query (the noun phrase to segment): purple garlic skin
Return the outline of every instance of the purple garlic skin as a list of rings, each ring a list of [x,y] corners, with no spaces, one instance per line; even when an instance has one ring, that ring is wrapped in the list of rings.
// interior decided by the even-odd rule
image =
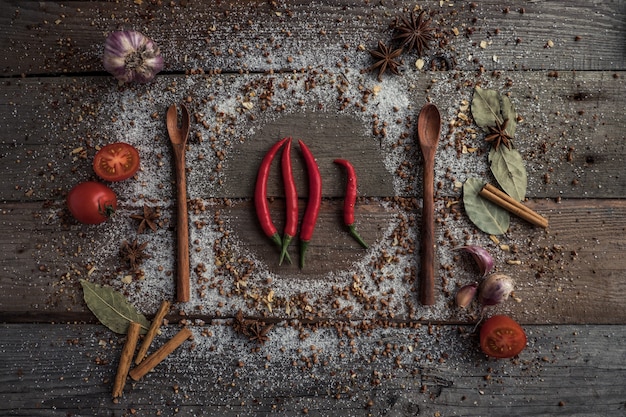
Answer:
[[[151,81],[157,73],[161,71],[163,67],[163,60],[159,48],[154,41],[140,33],[135,31],[119,31],[110,33],[105,42],[105,49],[103,59],[104,68],[118,80],[128,83],[132,82],[145,83]]]
[[[457,306],[461,308],[465,308],[472,302],[476,295],[478,287],[478,283],[471,283],[463,286],[457,291],[455,299]]]
[[[496,305],[508,299],[509,296],[514,289],[514,280],[505,274],[494,273],[486,277],[480,284],[478,288],[478,301],[484,306],[491,306]]]
[[[481,274],[484,278],[488,273],[490,273],[494,266],[494,261],[492,257],[487,250],[479,246],[462,246],[457,249],[470,253],[478,266]]]

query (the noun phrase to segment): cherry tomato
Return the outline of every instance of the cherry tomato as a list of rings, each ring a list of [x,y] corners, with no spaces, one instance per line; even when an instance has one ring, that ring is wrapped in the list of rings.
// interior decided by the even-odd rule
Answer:
[[[139,154],[136,148],[126,143],[119,142],[117,143],[109,144],[100,149],[96,154],[93,163],[93,168],[96,174],[101,178],[107,181],[119,181],[127,179],[133,176],[139,168]]]
[[[524,331],[520,325],[508,316],[502,315],[496,315],[485,321],[480,330],[480,343],[482,351],[490,356],[498,358],[509,358],[517,355],[523,350],[527,343],[527,339]]]
[[[87,224],[98,224],[104,222],[114,213],[117,208],[117,200],[114,191],[105,185],[97,182],[89,181],[78,184],[68,193],[67,200],[68,207],[73,216],[80,222]]]

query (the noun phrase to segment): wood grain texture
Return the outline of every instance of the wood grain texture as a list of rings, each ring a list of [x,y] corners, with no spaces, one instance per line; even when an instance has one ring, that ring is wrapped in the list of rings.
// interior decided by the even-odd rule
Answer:
[[[0,108],[0,160],[2,164],[0,194],[1,200],[20,201],[59,199],[76,181],[94,178],[90,165],[96,148],[113,140],[129,140],[144,150],[142,164],[163,165],[156,178],[139,175],[138,180],[151,183],[138,191],[163,200],[173,198],[171,164],[163,115],[167,106],[180,98],[178,93],[166,92],[157,100],[143,88],[137,91],[143,112],[120,118],[125,109],[115,93],[110,79],[82,77],[18,80],[4,81],[1,86],[3,96],[11,98],[10,102]],[[625,115],[615,109],[625,107],[626,72],[619,73],[617,78],[606,72],[567,72],[551,78],[547,72],[508,72],[494,78],[487,76],[484,82],[496,90],[512,80],[511,95],[518,112],[525,120],[518,125],[515,144],[525,161],[529,175],[528,198],[622,198],[626,196],[626,180],[623,174],[626,157]],[[313,111],[319,99],[314,98],[303,108],[294,102],[289,103],[289,111],[255,120],[240,115],[236,120],[252,132],[245,138],[233,138],[223,131],[223,155],[216,157],[208,139],[213,136],[219,116],[198,98],[190,111],[211,112],[215,124],[204,127],[202,123],[193,123],[192,134],[206,138],[202,143],[193,142],[188,151],[188,181],[196,186],[189,194],[190,199],[212,197],[251,198],[257,166],[269,145],[286,134],[306,138],[317,159],[323,178],[337,177],[338,169],[331,161],[338,156],[350,158],[360,176],[359,195],[378,197],[390,197],[394,174],[384,164],[385,156],[394,151],[374,135],[372,118],[364,121],[360,111],[340,111],[334,100],[320,100],[328,107],[325,112]],[[472,73],[438,74],[432,79],[406,76],[402,80],[406,85],[413,114],[405,133],[406,165],[402,167],[413,189],[402,194],[416,196],[421,190],[415,126],[418,111],[426,98],[436,94],[436,104],[442,109],[444,126],[453,123],[462,99],[471,100],[472,87],[460,87],[476,79]],[[439,172],[449,168],[453,177],[463,179],[466,175],[466,164],[480,154],[460,154],[463,145],[469,148],[483,148],[480,137],[458,139],[444,130],[441,146],[445,157],[437,162]],[[219,96],[233,94],[228,85],[248,79],[244,76],[215,76],[213,93]],[[325,181],[324,197],[341,197],[344,190],[340,181]],[[166,91],[173,83],[182,82],[182,77],[164,77],[152,87]],[[120,137],[119,129],[150,135],[148,140]],[[297,185],[306,194],[304,170],[294,168]],[[251,77],[250,85],[281,77],[289,80],[291,76],[261,76]],[[270,183],[268,195],[281,195],[280,180]],[[190,78],[191,89],[204,86],[206,80],[199,76]],[[301,166],[300,156],[294,153],[294,166]],[[450,195],[450,187],[445,187],[439,195]],[[221,163],[223,169],[217,174],[214,167]],[[271,175],[279,177],[278,166]],[[444,180],[439,173],[436,180]]]
[[[625,249],[626,213],[626,52],[626,2],[622,1],[426,1],[238,1],[146,0],[133,2],[0,0],[0,226],[0,416],[141,415],[486,416],[625,416],[626,311]],[[98,324],[81,299],[80,278],[113,286],[149,317],[163,301],[175,298],[175,180],[164,115],[168,105],[183,101],[191,108],[192,128],[187,154],[192,302],[174,306],[153,346],[159,346],[186,325],[195,335],[140,381],[127,384],[120,402],[109,398],[124,339]],[[530,175],[526,205],[550,220],[547,231],[512,217],[510,232],[493,240],[476,230],[462,210],[460,185],[467,177],[490,177],[485,146],[467,108],[476,84],[509,95],[519,117],[514,143]],[[303,138],[314,154],[324,182],[321,215],[302,271],[295,265],[278,266],[278,254],[256,223],[252,199],[256,169],[269,144],[286,135]],[[480,244],[493,254],[497,272],[508,274],[516,281],[515,296],[485,314],[507,313],[523,325],[530,343],[517,359],[495,361],[481,354],[474,328],[481,314],[476,303],[462,311],[453,304],[456,288],[477,278],[472,258],[453,249],[464,244]],[[121,139],[139,147],[143,166],[134,179],[112,185],[121,203],[115,218],[100,227],[86,227],[73,221],[64,207],[65,196],[75,183],[94,178],[90,162],[99,146]],[[431,101],[442,111],[443,127],[435,168],[435,287],[440,300],[432,309],[418,304],[416,293],[423,180],[415,127],[419,108]],[[167,65],[153,83],[122,86],[103,70],[101,59],[106,34],[119,29],[138,29],[159,43]],[[394,19],[418,6],[427,9],[437,31],[422,65],[415,52],[403,54],[402,76],[385,75],[380,83],[367,69],[373,63],[368,50],[392,39]],[[333,158],[349,158],[360,176],[355,223],[371,249],[363,251],[342,227],[343,177]],[[150,255],[139,271],[129,271],[118,255],[123,240],[147,241]],[[240,309],[245,319],[274,325],[265,344],[255,344],[230,325]],[[278,166],[270,172],[270,211],[279,229],[283,227],[285,207]],[[130,215],[140,213],[144,204],[160,210],[158,231],[140,234]],[[294,152],[294,170],[301,216],[307,199],[306,175],[300,155]]]
[[[362,45],[373,50],[378,40],[388,38],[387,29],[397,15],[416,6],[412,1],[399,1],[386,5],[350,0],[311,2],[306,0],[292,1],[282,4],[259,1],[208,3],[202,2],[170,3],[145,1],[128,3],[73,1],[69,3],[14,0],[3,0],[0,4],[0,54],[3,58],[2,69],[5,75],[102,72],[101,56],[103,43],[108,31],[139,27],[160,45],[165,55],[166,71],[185,71],[191,68],[229,72],[297,69],[320,65],[332,67],[342,62],[342,58]],[[440,48],[442,55],[454,58],[456,69],[473,71],[483,66],[486,70],[623,70],[626,66],[623,49],[626,9],[622,1],[593,1],[529,2],[506,6],[497,1],[479,1],[474,9],[466,2],[446,2],[441,8],[439,0],[430,0],[419,5],[434,13],[433,18],[440,33],[451,39]],[[313,63],[301,51],[324,51]],[[369,67],[367,54],[363,54],[361,68]],[[455,27],[459,32],[458,36],[451,35]],[[478,47],[484,40],[486,47]]]
[[[516,243],[517,253],[501,251],[494,243],[485,246],[493,253],[499,272],[510,274],[516,281],[516,294],[523,302],[510,302],[495,311],[512,313],[524,323],[623,323],[626,319],[626,312],[621,309],[607,309],[606,305],[623,305],[626,287],[620,277],[626,266],[622,251],[621,235],[626,229],[626,203],[621,200],[563,200],[559,203],[539,199],[527,204],[551,221],[547,231],[532,226],[520,219],[512,219],[512,233],[525,237]],[[116,280],[120,261],[116,250],[101,252],[102,241],[111,239],[114,247],[116,235],[97,238],[101,231],[79,227],[64,228],[57,222],[45,223],[47,217],[37,202],[26,205],[4,205],[5,224],[11,227],[0,239],[0,247],[7,256],[0,261],[4,272],[0,275],[0,321],[21,321],[16,315],[22,314],[45,321],[55,321],[57,316],[63,321],[84,320],[88,318],[76,278],[84,276],[90,267],[96,266],[98,277],[119,286]],[[325,239],[311,241],[308,256],[310,267],[300,272],[296,265],[277,266],[277,250],[265,238],[253,215],[254,210],[250,201],[228,206],[215,206],[215,210],[220,211],[228,232],[241,242],[242,247],[266,263],[269,271],[278,278],[297,276],[302,289],[333,271],[350,270],[351,265],[363,257],[364,252],[341,227],[341,200],[323,203],[317,233]],[[357,223],[363,237],[374,244],[383,239],[386,225],[405,210],[399,209],[392,211],[377,204],[357,205]],[[436,272],[436,290],[441,293],[443,279],[472,280],[471,258],[462,258],[441,266]],[[442,259],[449,257],[453,246],[440,229],[437,236],[437,258]],[[142,301],[142,311],[157,311],[161,297]],[[129,232],[135,224],[120,216],[115,226]],[[446,320],[472,320],[460,312],[450,309]],[[166,279],[165,271],[174,271],[174,265],[163,263],[164,271],[155,274],[160,279]],[[467,221],[453,222],[454,228],[472,230]],[[321,319],[333,319],[339,312],[328,308]],[[282,213],[284,204],[277,202],[270,206],[273,212]],[[173,286],[160,295],[166,299],[173,297]],[[155,238],[162,238],[174,231],[161,229]],[[453,291],[448,290],[445,298],[452,302]],[[199,315],[206,321],[214,316],[210,313]],[[235,311],[220,309],[226,315],[234,315]],[[192,291],[198,290],[198,284],[192,284]],[[282,221],[277,217],[277,227],[281,227]],[[397,319],[409,319],[402,314]],[[76,252],[79,242],[81,253]]]
[[[213,336],[198,336],[204,328],[194,327],[194,335],[214,342],[215,350],[183,346],[139,382],[127,384],[123,399],[117,403],[110,401],[110,390],[122,342],[120,338],[94,325],[0,325],[0,350],[13,352],[11,361],[0,360],[0,413],[12,416],[32,416],[77,414],[97,416],[132,412],[147,415],[176,413],[232,416],[251,415],[302,415],[306,409],[310,415],[323,416],[343,415],[350,416],[382,415],[405,416],[459,415],[472,416],[497,414],[590,416],[623,416],[625,392],[626,329],[622,326],[526,326],[530,347],[516,360],[485,360],[478,353],[440,358],[441,350],[427,342],[427,329],[390,329],[354,337],[353,347],[340,345],[335,330],[319,328],[307,341],[286,345],[280,342],[295,331],[289,328],[276,327],[270,334],[273,340],[257,352],[249,353],[252,346],[229,328],[218,324],[205,327]],[[456,327],[436,326],[431,335],[447,345],[445,351],[454,352],[460,345],[476,345],[474,338],[459,333]],[[171,325],[160,338],[170,337],[177,329]],[[389,344],[388,354],[374,354],[375,349],[382,353]]]

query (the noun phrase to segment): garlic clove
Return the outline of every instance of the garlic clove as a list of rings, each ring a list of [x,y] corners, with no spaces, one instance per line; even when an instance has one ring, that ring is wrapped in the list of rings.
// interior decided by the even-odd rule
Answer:
[[[110,33],[105,42],[105,49],[103,57],[103,64],[105,69],[117,79],[124,82],[134,82],[145,83],[151,81],[157,73],[161,71],[163,67],[163,60],[159,48],[154,41],[139,32],[133,31],[118,31]]]
[[[492,257],[489,252],[485,249],[479,246],[473,245],[463,246],[456,249],[472,254],[472,256],[479,268],[480,272],[483,277],[490,273],[494,266],[494,261]]]
[[[455,301],[458,307],[463,308],[467,307],[471,303],[475,297],[477,292],[478,287],[478,283],[471,283],[463,286],[458,290],[456,294]]]
[[[481,282],[478,288],[478,301],[484,306],[492,306],[500,303],[508,299],[509,296],[514,289],[514,282],[512,278],[504,274],[495,273],[488,276]]]

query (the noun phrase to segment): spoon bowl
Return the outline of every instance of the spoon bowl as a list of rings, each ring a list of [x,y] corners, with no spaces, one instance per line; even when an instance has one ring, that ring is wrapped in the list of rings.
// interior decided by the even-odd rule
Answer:
[[[184,104],[181,104],[181,128],[178,124],[178,113],[176,104],[172,104],[168,109],[166,116],[166,124],[170,140],[173,145],[185,145],[187,141],[190,123],[190,118],[188,110]]]
[[[441,131],[441,117],[439,111],[435,105],[428,103],[419,111],[417,134],[424,160],[423,171],[423,193],[421,242],[420,255],[419,300],[424,305],[431,305],[435,304],[434,283],[435,239],[434,232],[434,164],[436,151]]]
[[[423,154],[432,153],[434,156],[438,143],[441,130],[441,117],[438,109],[434,104],[428,103],[423,106],[419,114],[418,121],[418,136],[421,149]]]

